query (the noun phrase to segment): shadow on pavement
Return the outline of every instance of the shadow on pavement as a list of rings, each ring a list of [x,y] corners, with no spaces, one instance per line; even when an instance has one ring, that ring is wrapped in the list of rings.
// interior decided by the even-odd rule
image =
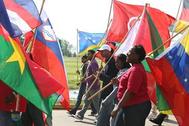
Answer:
[[[77,120],[73,122],[79,122],[92,125],[96,125],[97,124],[90,122],[81,120]]]

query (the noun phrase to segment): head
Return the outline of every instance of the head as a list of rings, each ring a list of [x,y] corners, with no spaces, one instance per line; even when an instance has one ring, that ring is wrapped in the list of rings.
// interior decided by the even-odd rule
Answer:
[[[95,51],[93,50],[88,50],[88,60],[91,60],[93,57],[95,53]]]
[[[112,55],[112,51],[111,53],[112,50],[110,46],[106,44],[105,44],[101,46],[100,49],[97,50],[100,51],[102,56],[103,57],[107,59],[108,58]]]
[[[82,64],[83,63],[85,63],[89,60],[88,59],[87,55],[83,55],[81,59]]]
[[[132,48],[131,48],[127,55],[127,62],[133,64],[141,63],[142,59],[143,61],[146,55],[146,53],[144,47],[141,45],[136,45]]]
[[[125,54],[121,54],[117,56],[116,61],[116,65],[117,69],[120,69],[118,70],[126,68],[130,68],[130,65],[127,61],[126,63],[127,56]]]

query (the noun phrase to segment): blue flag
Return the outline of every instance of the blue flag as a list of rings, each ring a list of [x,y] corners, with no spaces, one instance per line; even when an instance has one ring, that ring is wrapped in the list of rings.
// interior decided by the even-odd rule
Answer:
[[[84,53],[90,49],[94,49],[98,48],[98,44],[101,42],[104,37],[105,34],[103,33],[91,33],[80,31],[78,32],[79,36],[79,52],[80,54]]]

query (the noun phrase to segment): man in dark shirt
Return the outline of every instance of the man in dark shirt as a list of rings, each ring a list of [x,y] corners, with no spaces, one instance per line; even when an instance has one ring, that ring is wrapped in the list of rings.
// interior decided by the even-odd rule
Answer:
[[[113,53],[113,51],[109,45],[105,44],[103,45],[102,45],[100,49],[97,51],[100,51],[101,55],[105,58],[105,62],[107,63],[103,71],[100,73],[99,78],[102,82],[103,82],[102,87],[106,86],[111,80],[113,78],[117,75],[118,71],[118,70],[115,65],[115,59],[112,57],[111,57]],[[112,91],[113,89],[113,85],[111,85],[102,92],[101,95],[100,101],[104,100]]]

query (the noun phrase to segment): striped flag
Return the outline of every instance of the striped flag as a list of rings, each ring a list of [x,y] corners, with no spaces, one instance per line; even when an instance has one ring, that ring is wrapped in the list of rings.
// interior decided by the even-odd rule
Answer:
[[[39,27],[36,30],[36,38],[33,44],[31,52],[33,60],[38,64],[48,71],[64,88],[63,90],[60,90],[56,93],[60,95],[61,95],[61,97],[60,101],[64,108],[69,109],[70,106],[69,101],[69,91],[67,82],[66,71],[64,65],[63,55],[58,41],[52,27],[48,18],[44,11],[43,11],[41,15],[41,17],[43,24]]]
[[[39,14],[37,9],[33,1],[34,0],[0,0],[0,10],[1,14],[0,17],[0,21],[1,23],[4,27],[9,33],[12,37],[16,37],[28,32],[29,31],[30,31],[41,24]]]

